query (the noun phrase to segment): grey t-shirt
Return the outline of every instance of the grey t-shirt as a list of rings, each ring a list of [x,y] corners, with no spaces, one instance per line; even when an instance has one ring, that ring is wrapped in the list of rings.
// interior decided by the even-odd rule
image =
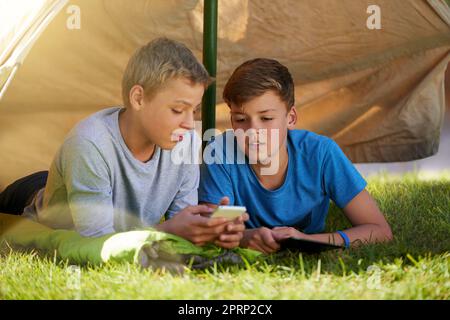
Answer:
[[[136,160],[126,145],[120,132],[118,118],[121,107],[115,107],[102,110],[81,121],[68,135],[52,162],[46,187],[38,192],[32,203],[24,211],[24,215],[55,229],[74,229],[82,235],[95,237],[114,232],[126,231],[157,224],[166,213],[170,217],[187,206],[198,204],[197,190],[199,181],[198,155],[200,140],[194,131],[186,133],[184,139],[173,150],[163,150],[157,147],[152,158],[146,163]]]

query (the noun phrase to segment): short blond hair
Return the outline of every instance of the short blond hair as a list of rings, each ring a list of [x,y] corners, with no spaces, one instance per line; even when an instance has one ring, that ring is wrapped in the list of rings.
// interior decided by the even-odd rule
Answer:
[[[163,86],[166,81],[173,78],[182,77],[189,79],[193,84],[203,84],[206,89],[213,80],[204,67],[196,58],[190,49],[180,42],[164,38],[157,38],[139,49],[133,54],[128,63],[124,72],[122,80],[122,94],[124,105],[130,106],[129,94],[131,89],[134,85],[141,85],[144,89],[145,95],[149,97],[153,96],[157,90]]]

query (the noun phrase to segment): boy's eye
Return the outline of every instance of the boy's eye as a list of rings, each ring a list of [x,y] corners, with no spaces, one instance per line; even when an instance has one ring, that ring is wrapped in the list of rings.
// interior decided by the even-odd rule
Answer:
[[[234,121],[237,122],[244,122],[245,120],[245,118],[235,118]]]
[[[265,121],[269,121],[274,119],[270,117],[269,117],[263,117],[262,120]]]
[[[183,112],[181,110],[173,109],[171,109],[173,113],[177,114],[181,114]]]

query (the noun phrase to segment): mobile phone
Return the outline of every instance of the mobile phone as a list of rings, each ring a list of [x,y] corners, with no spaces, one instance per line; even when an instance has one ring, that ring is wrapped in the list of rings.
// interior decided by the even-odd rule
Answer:
[[[230,220],[232,220],[240,216],[247,211],[245,206],[218,206],[213,213],[212,212],[211,218],[222,217],[224,217]]]
[[[281,249],[288,249],[294,251],[299,251],[307,253],[316,253],[328,250],[337,249],[343,249],[344,247],[324,242],[311,240],[302,239],[291,237],[281,241],[280,244]]]

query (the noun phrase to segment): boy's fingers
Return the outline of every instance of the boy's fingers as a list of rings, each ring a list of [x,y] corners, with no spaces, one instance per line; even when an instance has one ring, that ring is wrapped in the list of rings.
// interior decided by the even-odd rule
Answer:
[[[228,205],[230,202],[229,198],[225,196],[226,197],[222,197],[219,204],[222,205]]]
[[[262,243],[254,243],[251,248],[255,250],[257,250],[265,254],[269,254],[273,252],[273,250],[272,250],[266,246]]]
[[[185,211],[190,213],[193,214],[210,213],[214,211],[214,210],[206,205],[199,205],[195,206],[191,206],[184,209]]]
[[[211,215],[211,213],[207,212],[203,212],[198,214],[200,215],[200,216],[209,218]]]
[[[269,246],[265,243],[264,242],[260,244],[260,246],[264,251],[264,252],[269,254],[274,252],[278,250],[276,249],[275,249]]]
[[[289,229],[289,227],[283,226],[281,227],[275,227],[271,230],[279,231]]]
[[[202,221],[202,227],[208,228],[215,227],[222,225],[224,225],[223,227],[224,229],[225,225],[228,221],[227,219],[222,217],[217,217],[219,218],[206,218],[206,221]]]
[[[244,222],[248,220],[249,218],[248,214],[246,213],[244,213],[244,214],[237,218],[232,221],[227,227],[227,231],[230,232],[241,232],[245,230],[246,228]]]
[[[253,238],[249,242],[249,247],[251,248],[267,254],[270,253],[274,252],[276,250],[274,250],[265,244],[263,239],[261,233],[256,233]]]
[[[238,223],[231,223],[226,225],[226,231],[229,232],[234,232],[232,233],[238,232],[242,232],[246,229],[244,224],[242,223],[236,224]]]
[[[285,233],[275,232],[274,231],[273,236],[275,241],[278,241],[283,240],[290,237],[290,235]]]
[[[236,233],[234,234],[221,234],[219,237],[219,241],[224,242],[239,242],[242,238],[243,237],[242,233]]]
[[[289,233],[289,231],[285,229],[275,229],[275,228],[271,230],[272,234],[272,236],[276,237],[275,236],[275,235],[280,236],[284,235],[288,235]]]
[[[269,247],[271,250],[275,251],[279,249],[280,247],[273,237],[271,232],[265,232],[261,235],[265,246]]]
[[[227,224],[223,224],[213,227],[208,228],[214,233],[214,234],[219,235],[225,232]]]
[[[195,224],[196,231],[195,232],[199,235],[205,234],[206,235],[213,235],[217,237],[221,233],[225,232],[226,224],[227,220],[221,222],[220,218],[214,219],[218,221],[209,221],[213,219],[200,217],[203,219],[205,219],[208,221],[201,220],[200,222],[199,218]]]
[[[266,252],[259,244],[252,242],[251,244],[250,242],[248,248],[259,251],[263,253],[267,253]]]
[[[239,246],[239,242],[224,242],[217,240],[213,243],[216,245],[223,248],[230,249],[234,248]]]
[[[194,236],[191,240],[193,243],[198,245],[200,243],[204,243],[202,244],[213,241],[218,237],[214,234],[199,234],[201,235]]]
[[[224,224],[229,221],[227,219],[222,217],[218,218],[212,218],[206,217],[200,214],[191,217],[192,224],[196,225],[198,227],[202,228],[206,228],[206,229],[215,227]]]
[[[243,214],[235,219],[234,222],[235,223],[245,223],[243,222],[248,221],[249,217],[250,216],[246,213]]]

